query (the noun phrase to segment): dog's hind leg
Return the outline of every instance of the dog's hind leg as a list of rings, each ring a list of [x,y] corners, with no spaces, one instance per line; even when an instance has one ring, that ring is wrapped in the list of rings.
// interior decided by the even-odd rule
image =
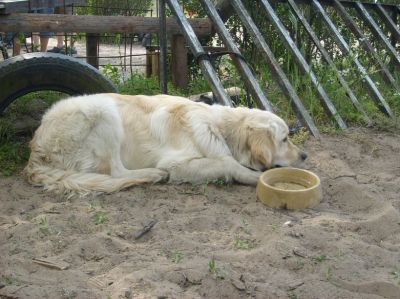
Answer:
[[[113,108],[106,111],[101,111],[92,123],[91,128],[80,148],[80,153],[75,154],[75,159],[80,161],[81,171],[88,172],[93,172],[108,175],[113,178],[124,179],[135,181],[139,184],[142,183],[155,183],[161,181],[165,181],[168,177],[168,173],[164,170],[153,168],[130,170],[123,165],[121,157],[121,147],[123,140],[124,133],[120,117],[117,111],[113,111]]]

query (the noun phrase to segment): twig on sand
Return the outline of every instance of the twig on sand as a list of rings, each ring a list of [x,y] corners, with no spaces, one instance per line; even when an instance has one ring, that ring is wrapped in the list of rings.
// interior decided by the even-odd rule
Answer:
[[[136,240],[140,238],[151,230],[158,221],[156,220],[151,220],[140,230],[134,234],[134,239]]]

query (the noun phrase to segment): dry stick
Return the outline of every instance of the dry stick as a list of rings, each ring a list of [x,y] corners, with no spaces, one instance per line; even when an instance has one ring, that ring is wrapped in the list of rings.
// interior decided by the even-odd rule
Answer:
[[[140,238],[151,230],[158,221],[156,220],[152,220],[148,222],[142,229],[135,233],[134,238],[136,240]]]

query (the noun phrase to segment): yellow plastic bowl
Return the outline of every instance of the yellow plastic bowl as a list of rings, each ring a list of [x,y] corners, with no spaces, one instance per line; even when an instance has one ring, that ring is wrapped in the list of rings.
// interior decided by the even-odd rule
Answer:
[[[271,169],[261,174],[257,185],[256,192],[258,199],[263,203],[272,208],[299,209],[312,207],[320,203],[322,196],[322,191],[319,177],[315,174],[306,170],[295,168],[284,167]]]

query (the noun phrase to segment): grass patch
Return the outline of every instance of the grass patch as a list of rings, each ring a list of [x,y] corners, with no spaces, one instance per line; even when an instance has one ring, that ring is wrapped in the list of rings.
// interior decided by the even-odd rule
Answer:
[[[234,240],[234,244],[233,245],[234,249],[239,250],[249,250],[255,248],[256,245],[254,241],[246,239],[240,238],[239,237]]]
[[[92,218],[94,224],[97,225],[103,224],[109,221],[108,217],[107,212],[100,211],[96,211]]]
[[[38,125],[44,111],[55,102],[66,95],[64,94],[51,91],[46,91],[44,92],[37,92],[31,93],[20,98],[9,106],[6,110],[0,117],[0,175],[9,176],[21,172],[29,157],[29,148],[28,144],[35,127],[30,128],[25,131],[21,131],[17,127],[17,123],[22,121],[26,116],[31,120],[36,120]]]

